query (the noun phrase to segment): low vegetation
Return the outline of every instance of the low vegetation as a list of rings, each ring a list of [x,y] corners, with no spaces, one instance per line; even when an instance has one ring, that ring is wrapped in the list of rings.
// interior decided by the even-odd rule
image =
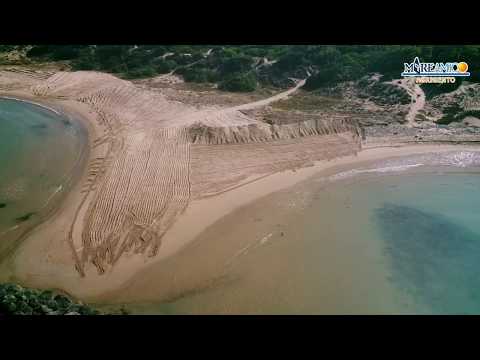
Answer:
[[[42,291],[23,287],[15,284],[0,284],[0,315],[99,315],[103,313],[87,305],[80,302],[76,302],[64,295],[54,291],[46,290]],[[128,314],[123,308],[117,312],[111,314]]]
[[[66,296],[48,290],[42,291],[25,288],[19,285],[11,284],[2,284],[0,287],[0,314],[9,315],[95,315],[100,313],[98,311],[84,304],[74,302]]]
[[[225,90],[235,92],[250,92],[255,90],[257,86],[257,82],[256,78],[253,73],[249,73],[245,74],[241,73],[236,73],[228,77],[220,82],[219,87],[220,90]]]
[[[35,45],[33,46],[0,46],[0,53],[24,50],[26,58],[37,62],[60,61],[69,63],[73,70],[95,70],[113,73],[128,79],[145,78],[172,72],[183,76],[186,82],[207,83],[218,83],[221,90],[251,92],[259,85],[264,86],[287,87],[292,85],[290,78],[305,78],[311,75],[304,86],[305,90],[313,90],[343,82],[357,80],[370,73],[380,73],[384,75],[382,81],[400,77],[405,62],[411,62],[417,55],[422,61],[431,62],[466,61],[471,69],[477,69],[480,62],[480,45],[445,46],[369,45],[342,45],[338,46],[312,45],[249,45],[237,46],[205,45]],[[456,84],[448,84],[428,87],[427,94],[450,91],[462,82],[458,80]],[[476,82],[480,81],[480,72],[472,71],[471,81]]]
[[[446,112],[443,117],[437,120],[437,124],[443,125],[447,125],[451,123],[463,121],[466,117],[474,117],[480,119],[480,110],[473,110],[463,111],[456,105],[455,105],[443,110]]]
[[[314,111],[326,111],[331,110],[342,101],[342,98],[338,97],[318,95],[314,93],[300,90],[295,96],[286,99],[281,101],[276,102],[272,105],[274,109],[275,108],[283,110],[296,110],[305,112]]]

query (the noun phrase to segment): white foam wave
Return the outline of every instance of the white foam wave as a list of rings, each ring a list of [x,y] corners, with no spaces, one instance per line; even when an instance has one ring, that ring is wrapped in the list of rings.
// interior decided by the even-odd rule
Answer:
[[[431,153],[411,156],[399,159],[393,159],[379,163],[374,168],[362,169],[353,169],[333,175],[328,178],[330,180],[336,180],[348,178],[359,174],[368,173],[379,173],[398,172],[421,166],[444,166],[463,167],[461,168],[480,166],[480,152],[476,151],[455,151],[453,152]]]
[[[63,187],[63,185],[61,185],[56,188],[56,189],[49,197],[42,207],[42,209],[46,207],[49,203],[53,197],[61,191],[62,191]]]
[[[441,165],[447,165],[460,167],[464,167],[479,166],[480,164],[480,157],[478,152],[462,151],[461,152],[451,153],[445,154],[440,160]]]
[[[360,174],[365,173],[382,173],[395,172],[404,171],[416,167],[422,166],[425,164],[420,163],[416,164],[400,165],[394,166],[390,166],[378,168],[368,169],[354,169],[339,173],[329,177],[330,180],[335,180],[347,178]]]
[[[58,115],[62,115],[60,112],[53,108],[36,102],[28,100],[21,99],[13,97],[5,96],[1,96],[0,98],[22,102],[33,104],[37,106],[48,110]]]

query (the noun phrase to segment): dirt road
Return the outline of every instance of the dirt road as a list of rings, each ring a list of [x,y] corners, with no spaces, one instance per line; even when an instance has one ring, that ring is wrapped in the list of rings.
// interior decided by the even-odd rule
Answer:
[[[406,115],[407,125],[409,127],[414,127],[416,123],[415,119],[419,111],[423,109],[425,105],[425,94],[419,85],[414,82],[414,79],[403,79],[399,81],[395,79],[392,84],[396,85],[406,90],[411,97],[411,105],[408,114]]]
[[[297,91],[301,87],[306,83],[306,79],[302,79],[304,80],[299,80],[295,87],[290,88],[290,89],[280,93],[268,98],[257,101],[228,108],[228,110],[233,110],[237,111],[242,110],[248,110],[260,107],[262,107],[285,98]]]

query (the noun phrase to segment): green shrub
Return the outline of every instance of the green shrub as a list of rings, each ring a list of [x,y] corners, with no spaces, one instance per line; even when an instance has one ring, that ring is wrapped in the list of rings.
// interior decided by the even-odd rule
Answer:
[[[253,64],[253,60],[251,57],[243,55],[237,56],[226,58],[225,57],[219,67],[219,71],[222,75],[226,75],[234,73],[242,73],[246,72],[250,70]]]
[[[319,88],[323,86],[333,85],[335,83],[339,80],[338,74],[336,71],[336,67],[332,66],[328,66],[330,67],[325,67],[321,69],[318,73],[308,78],[303,88],[306,90],[314,90]]]
[[[175,69],[177,65],[173,60],[169,60],[161,58],[160,58],[153,60],[153,66],[158,74],[165,74],[170,72]]]
[[[7,315],[48,315],[74,313],[88,315],[100,314],[98,311],[88,306],[74,302],[65,295],[56,294],[51,291],[40,291],[33,289],[24,288],[18,285],[10,284],[0,284],[0,314]]]
[[[223,81],[219,84],[219,89],[228,91],[237,92],[250,92],[255,90],[257,86],[257,79],[253,73],[249,73],[245,74],[236,74],[232,76],[228,79]]]
[[[141,67],[143,68],[139,68],[128,71],[125,75],[125,77],[130,79],[141,78],[146,78],[155,76],[156,74],[155,70],[151,67]]]
[[[35,46],[34,46],[26,53],[27,57],[31,58],[40,57],[44,57],[51,53],[52,51],[52,46],[46,45],[37,45]]]
[[[454,91],[462,84],[463,80],[464,79],[458,78],[457,78],[455,82],[456,83],[436,84],[422,84],[421,87],[425,94],[427,100],[431,100],[432,98],[436,96],[444,93],[448,93]]]
[[[204,83],[211,82],[215,82],[217,78],[217,76],[216,72],[208,69],[197,68],[191,67],[193,68],[184,68],[182,72],[183,77],[186,82]]]
[[[464,119],[469,116],[480,118],[480,111],[476,110],[460,111],[460,107],[456,104],[444,110],[447,113],[435,123],[438,123],[436,124],[447,125],[454,122],[460,122]]]

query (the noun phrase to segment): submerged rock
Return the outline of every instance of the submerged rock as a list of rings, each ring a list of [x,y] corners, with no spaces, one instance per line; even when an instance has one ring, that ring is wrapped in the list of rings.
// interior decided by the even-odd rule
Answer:
[[[32,212],[29,212],[31,213],[28,213],[22,216],[15,219],[18,222],[23,222],[28,220],[36,213]]]

